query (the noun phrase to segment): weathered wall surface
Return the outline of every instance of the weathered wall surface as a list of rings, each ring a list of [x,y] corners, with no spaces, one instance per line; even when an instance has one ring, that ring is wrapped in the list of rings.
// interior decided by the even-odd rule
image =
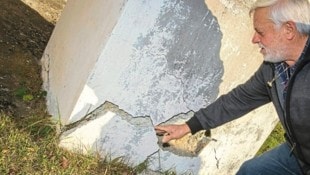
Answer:
[[[44,87],[48,92],[48,100],[47,100],[49,111],[55,116],[60,116],[63,124],[68,124],[68,116],[70,116],[74,107],[76,106],[76,102],[79,97],[81,92],[84,87],[88,77],[106,44],[114,27],[117,23],[121,14],[123,5],[124,7],[125,0],[106,0],[102,1],[68,1],[66,6],[55,28],[42,59],[42,66],[43,70],[42,74],[44,82]]]
[[[256,110],[242,118],[222,126],[211,131],[211,136],[218,141],[209,141],[198,156],[190,157],[163,149],[157,143],[157,138],[153,129],[156,124],[183,122],[192,116],[192,112],[204,107],[215,100],[217,96],[223,94],[248,79],[262,61],[256,47],[250,44],[253,31],[248,11],[252,1],[205,1],[154,0],[146,1],[132,0],[124,1],[94,0],[87,4],[81,0],[68,1],[43,56],[43,75],[45,88],[48,92],[48,105],[50,113],[61,118],[62,123],[66,125],[87,118],[76,127],[63,133],[61,145],[67,148],[98,151],[104,156],[109,154],[113,157],[125,156],[133,166],[145,161],[149,161],[151,170],[164,170],[173,169],[180,174],[233,174],[244,160],[253,156],[273,128],[277,120],[272,108],[268,105]],[[172,146],[177,149],[184,144]]]

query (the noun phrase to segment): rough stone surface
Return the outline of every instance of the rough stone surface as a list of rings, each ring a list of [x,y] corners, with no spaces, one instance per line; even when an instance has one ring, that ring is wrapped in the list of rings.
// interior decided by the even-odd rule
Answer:
[[[104,157],[110,157],[112,158],[123,157],[124,161],[135,164],[135,165],[143,162],[150,155],[154,154],[158,149],[158,144],[153,140],[157,140],[150,118],[135,118],[120,110],[116,106],[109,103],[106,103],[99,109],[85,122],[81,125],[62,134],[60,146],[66,147],[87,153],[91,150],[99,153]]]
[[[47,91],[49,112],[55,116],[59,116],[65,125],[84,119],[77,127],[62,133],[61,146],[86,151],[98,151],[104,156],[109,155],[113,158],[123,156],[128,160],[130,165],[136,165],[147,160],[152,171],[174,170],[178,174],[234,174],[243,161],[253,156],[275,125],[277,121],[271,106],[267,105],[250,113],[242,118],[212,130],[210,136],[218,141],[209,141],[194,157],[178,154],[177,150],[182,150],[191,138],[177,141],[172,144],[173,151],[159,147],[153,126],[162,123],[182,123],[192,116],[192,113],[214,101],[218,96],[227,92],[249,78],[262,61],[256,48],[250,45],[252,29],[248,11],[251,2],[221,0],[220,2],[209,0],[205,2],[198,0],[151,0],[147,1],[131,0],[126,1],[118,0],[94,0],[90,3],[82,0],[68,1],[43,56],[43,72],[44,84]],[[108,102],[115,105],[107,105]]]
[[[154,124],[158,124],[180,113],[184,113],[193,110],[195,111],[214,100],[218,93],[218,88],[223,71],[223,66],[219,56],[222,35],[216,19],[211,12],[201,0],[189,1],[171,1],[159,0],[146,2],[137,0],[132,0],[127,2],[122,16],[113,31],[110,39],[98,60],[94,69],[89,77],[76,106],[68,122],[78,120],[89,111],[93,110],[106,101],[116,104],[122,109],[134,116],[150,116]]]

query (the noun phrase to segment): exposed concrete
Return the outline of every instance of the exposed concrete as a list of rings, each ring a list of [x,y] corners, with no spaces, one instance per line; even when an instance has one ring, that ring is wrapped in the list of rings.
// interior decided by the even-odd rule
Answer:
[[[200,153],[203,148],[208,145],[208,143],[212,141],[216,141],[216,139],[213,139],[211,135],[212,135],[210,130],[206,131],[207,130],[203,130],[198,132],[194,135],[190,134],[188,134],[181,138],[180,139],[172,140],[168,143],[162,143],[162,136],[158,134],[158,143],[161,150],[165,152],[171,152],[176,155],[184,157],[197,157]],[[164,123],[167,124],[174,124],[183,123],[193,116],[194,113],[192,111],[187,113],[175,116],[166,122]]]
[[[248,14],[248,8],[253,1],[216,1],[206,0],[206,4],[199,0],[186,1],[172,0],[151,0],[147,1],[131,0],[126,1],[94,0],[87,3],[81,0],[72,0],[67,3],[43,56],[43,72],[44,86],[48,93],[48,111],[56,117],[60,116],[62,123],[67,125],[86,118],[84,122],[62,134],[61,146],[86,152],[97,151],[103,156],[109,155],[113,158],[124,156],[130,165],[137,165],[145,160],[149,161],[150,169],[163,171],[173,169],[179,174],[234,174],[243,161],[253,156],[275,125],[277,120],[272,108],[268,105],[256,110],[242,118],[222,126],[211,131],[211,137],[217,140],[204,143],[208,145],[198,151],[199,155],[192,157],[160,148],[153,126],[162,123],[177,123],[186,121],[196,111],[214,101],[216,97],[227,92],[247,79],[256,69],[262,60],[255,46],[250,45],[250,39],[253,32]],[[194,136],[170,143],[175,150],[193,149],[185,146]],[[199,143],[205,138],[199,137],[194,145]],[[108,102],[115,104],[107,107]]]
[[[106,103],[93,113],[91,115],[88,120],[83,122],[75,128],[62,133],[60,146],[72,148],[83,153],[98,152],[105,157],[117,158],[115,157],[124,157],[125,162],[134,163],[141,163],[150,155],[154,154],[158,149],[157,139],[150,118],[134,118],[123,111],[118,109],[118,107],[110,103]]]
[[[52,113],[57,114],[58,110],[54,105],[58,103],[62,120],[66,124],[77,121],[106,101],[116,104],[122,109],[134,116],[150,116],[155,125],[180,113],[198,109],[216,98],[218,92],[218,88],[222,74],[223,66],[219,56],[222,35],[215,17],[205,6],[203,1],[153,1],[147,2],[132,0],[127,2],[121,17],[111,33],[109,40],[95,62],[94,57],[96,52],[92,47],[92,52],[85,51],[84,44],[95,45],[99,50],[103,44],[99,44],[103,37],[92,38],[91,42],[80,37],[81,27],[88,31],[89,26],[74,26],[70,34],[56,29],[54,38],[63,38],[62,33],[73,39],[72,43],[77,43],[75,38],[80,38],[84,41],[80,45],[71,47],[83,49],[82,53],[75,50],[70,51],[71,63],[61,62],[48,65],[63,66],[62,64],[70,64],[65,71],[74,75],[73,79],[66,79],[67,75],[48,73],[56,78],[48,81],[53,84],[63,84],[55,89],[52,85],[48,86],[55,95],[51,94],[51,99],[56,97],[49,107]],[[69,46],[57,42],[54,52],[48,45],[46,56],[53,57],[51,53],[62,53],[61,48]],[[80,59],[83,69],[76,69],[75,61]],[[89,58],[86,53],[90,53],[92,62],[85,65],[84,60]],[[95,31],[89,31],[95,36],[96,32],[102,34],[100,27]],[[61,28],[68,30],[67,24],[60,24]],[[59,98],[69,97],[65,104]],[[87,71],[89,76],[85,83],[85,75]],[[76,88],[72,90],[72,84],[77,84]],[[95,63],[93,70],[88,69]],[[83,53],[84,58],[77,58]],[[84,83],[83,89],[78,88]],[[90,23],[91,19],[84,19]],[[64,15],[68,13],[65,8]],[[75,97],[80,93],[79,99]],[[73,99],[75,104],[70,104]],[[57,68],[49,68],[54,71]],[[67,7],[71,6],[69,1]],[[64,81],[59,82],[59,78]],[[56,92],[58,88],[60,92]],[[69,51],[62,51],[68,53]]]

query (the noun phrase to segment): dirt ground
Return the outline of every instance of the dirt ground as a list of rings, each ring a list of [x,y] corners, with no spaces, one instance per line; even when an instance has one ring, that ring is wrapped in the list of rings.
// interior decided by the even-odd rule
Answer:
[[[32,115],[46,115],[45,97],[44,99],[45,92],[42,89],[42,85],[40,59],[51,35],[55,24],[59,17],[64,6],[65,6],[66,0],[0,0],[0,112],[8,114],[17,118]]]

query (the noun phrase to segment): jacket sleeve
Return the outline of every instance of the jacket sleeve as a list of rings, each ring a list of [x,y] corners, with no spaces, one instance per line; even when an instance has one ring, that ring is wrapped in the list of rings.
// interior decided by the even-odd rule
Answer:
[[[208,130],[216,127],[225,123],[233,120],[242,116],[256,108],[265,104],[271,101],[271,100],[268,94],[268,88],[264,79],[263,72],[264,74],[265,69],[272,69],[264,63],[260,67],[250,79],[243,84],[239,85],[228,93],[219,97],[217,100],[205,108],[200,109],[199,111],[195,112],[192,118],[186,122],[190,128],[193,134],[202,129]]]

